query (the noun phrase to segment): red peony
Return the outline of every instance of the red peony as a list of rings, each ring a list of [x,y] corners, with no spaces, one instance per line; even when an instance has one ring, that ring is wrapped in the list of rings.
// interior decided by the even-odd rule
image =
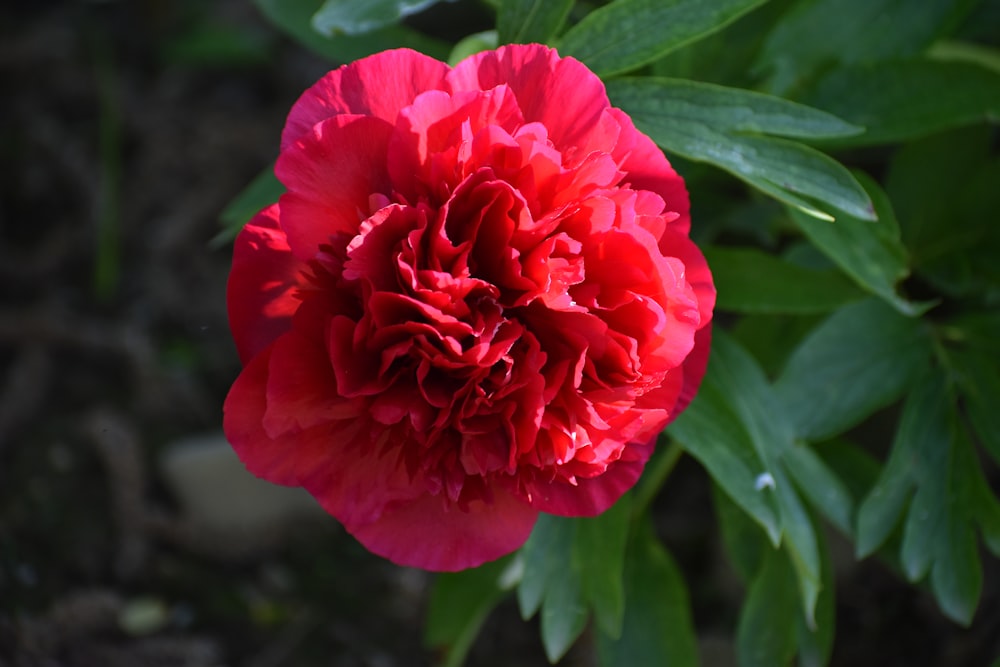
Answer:
[[[250,221],[237,239],[227,295],[231,327],[244,367],[225,403],[225,432],[249,470],[275,483],[304,487],[367,548],[400,564],[435,570],[470,568],[515,550],[526,540],[539,512],[584,517],[604,511],[636,482],[661,430],[690,402],[706,368],[715,292],[706,262],[689,237],[689,202],[684,184],[657,147],[620,110],[610,107],[602,82],[581,63],[540,45],[517,45],[477,54],[452,67],[407,49],[380,53],[327,74],[295,103],[283,132],[276,173],[288,192]]]

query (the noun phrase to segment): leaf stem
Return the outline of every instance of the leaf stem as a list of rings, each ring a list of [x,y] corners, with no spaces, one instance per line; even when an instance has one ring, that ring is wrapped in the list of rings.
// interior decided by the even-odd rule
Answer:
[[[665,448],[660,447],[658,452],[654,454],[646,468],[634,493],[632,509],[632,516],[634,520],[643,515],[656,497],[665,481],[677,464],[684,452],[679,443],[671,439]]]

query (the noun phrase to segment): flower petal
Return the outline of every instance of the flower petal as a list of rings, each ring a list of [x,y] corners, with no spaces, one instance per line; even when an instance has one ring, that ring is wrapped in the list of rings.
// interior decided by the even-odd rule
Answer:
[[[466,510],[448,504],[439,496],[426,496],[388,511],[378,520],[369,524],[346,527],[368,549],[400,565],[436,571],[455,571],[478,566],[515,550],[526,541],[536,521],[538,512],[503,490],[495,489],[489,502],[478,500],[471,502]]]
[[[330,118],[319,123],[283,150],[276,163],[275,174],[288,190],[281,198],[281,225],[287,236],[292,252],[301,260],[313,259],[320,246],[336,233],[356,234],[361,222],[373,212],[368,209],[371,195],[389,192],[386,164],[386,151],[393,126],[385,121],[373,117],[341,115]]]
[[[255,356],[238,377],[225,400],[223,425],[227,438],[241,460],[250,472],[273,483],[293,486],[299,485],[317,470],[334,464],[325,445],[330,439],[330,427],[326,425],[273,438],[264,431],[261,418],[266,412],[266,394],[272,346]]]
[[[586,155],[574,155],[574,147],[591,144],[590,134],[605,130],[600,121],[609,103],[604,86],[600,79],[580,62],[572,58],[560,58],[555,50],[539,44],[506,46],[493,51],[480,52],[458,63],[447,77],[453,91],[481,91],[505,84],[514,92],[526,122],[540,122],[547,128],[549,138],[570,162],[582,160]]]
[[[419,93],[434,89],[444,89],[448,65],[430,57],[408,49],[397,49],[376,54],[329,72],[303,94],[291,109],[281,139],[282,152],[317,124],[330,117],[342,114],[356,114],[376,117],[393,124],[400,109],[410,104]]]
[[[635,485],[655,445],[655,439],[648,444],[634,443],[627,445],[623,458],[610,464],[604,472],[592,478],[577,478],[576,484],[560,480],[552,482],[546,480],[536,481],[527,487],[532,507],[540,511],[561,516],[596,516],[609,508],[627,491]]]
[[[279,207],[275,204],[262,210],[247,224],[236,238],[231,271],[227,285],[227,304],[230,327],[241,361],[245,364],[290,327],[291,317],[300,304],[295,292],[303,281],[300,271],[302,266],[290,251],[285,234],[278,225]]]
[[[651,191],[661,196],[665,204],[665,211],[677,213],[679,217],[671,222],[671,228],[686,236],[690,229],[690,206],[688,193],[684,181],[672,167],[660,148],[647,136],[638,131],[631,120],[622,110],[616,108],[608,110],[617,120],[621,127],[621,133],[612,156],[620,161],[620,168],[627,173],[626,181],[634,189]]]

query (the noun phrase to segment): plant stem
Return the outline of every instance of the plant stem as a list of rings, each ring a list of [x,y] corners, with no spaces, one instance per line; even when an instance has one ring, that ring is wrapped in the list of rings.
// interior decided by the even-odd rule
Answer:
[[[676,441],[671,440],[665,448],[661,448],[650,460],[636,488],[633,500],[632,511],[633,521],[645,513],[659,492],[666,479],[672,471],[683,454],[683,449]]]

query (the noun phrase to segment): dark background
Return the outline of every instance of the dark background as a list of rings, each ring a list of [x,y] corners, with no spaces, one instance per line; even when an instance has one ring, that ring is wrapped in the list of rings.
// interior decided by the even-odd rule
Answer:
[[[428,665],[435,657],[421,643],[430,575],[393,566],[366,553],[330,519],[292,495],[269,495],[272,486],[251,484],[219,441],[222,399],[240,367],[225,324],[225,285],[231,246],[217,241],[219,211],[274,159],[284,117],[297,96],[331,66],[275,32],[248,1],[12,2],[0,7],[0,513],[0,666],[117,666]],[[975,625],[963,630],[943,618],[929,596],[874,560],[855,564],[849,546],[830,534],[838,579],[836,665],[988,665],[1000,652],[1000,573],[995,559],[986,558],[984,594]],[[734,664],[731,638],[744,590],[721,552],[706,475],[688,459],[672,475],[656,507],[659,533],[685,570],[706,666]],[[522,623],[510,600],[489,618],[470,659],[472,665],[545,665],[536,622]],[[443,35],[463,35],[489,27],[481,10],[464,11],[459,22],[445,9],[430,23]],[[563,663],[592,665],[586,636]],[[205,461],[183,458],[195,450],[207,452]]]

